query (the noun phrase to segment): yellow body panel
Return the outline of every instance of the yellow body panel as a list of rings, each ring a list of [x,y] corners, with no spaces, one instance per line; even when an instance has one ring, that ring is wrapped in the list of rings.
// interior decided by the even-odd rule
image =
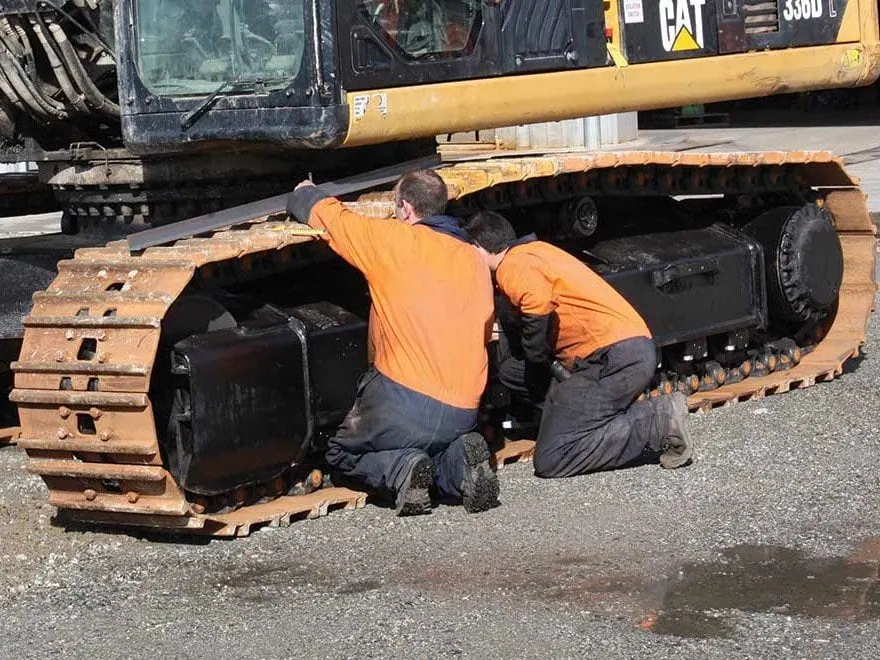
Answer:
[[[849,0],[836,44],[616,66],[460,81],[353,92],[346,95],[350,111],[350,128],[344,146],[357,146],[448,133],[630,111],[640,111],[691,104],[759,97],[773,94],[868,85],[880,75],[880,44],[877,5],[873,0]]]
[[[859,11],[861,5],[867,3],[874,6],[877,4],[876,0],[848,0],[837,36],[837,43],[858,41],[862,32],[862,26],[861,21],[865,13],[871,14],[875,12],[863,12]]]

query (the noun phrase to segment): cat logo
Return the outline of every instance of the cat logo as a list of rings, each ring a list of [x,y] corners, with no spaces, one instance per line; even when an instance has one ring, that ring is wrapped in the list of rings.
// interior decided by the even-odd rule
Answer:
[[[677,52],[699,50],[704,47],[703,12],[706,0],[659,0],[659,13],[662,41],[664,50],[668,52]]]

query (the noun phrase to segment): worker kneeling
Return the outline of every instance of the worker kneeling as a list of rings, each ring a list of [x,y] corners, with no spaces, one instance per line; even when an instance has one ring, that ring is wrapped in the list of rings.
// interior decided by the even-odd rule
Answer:
[[[567,253],[530,235],[518,240],[512,225],[498,213],[480,212],[469,221],[466,232],[494,274],[498,288],[517,312],[523,359],[501,355],[498,367],[501,384],[537,403],[544,399],[534,458],[535,473],[542,477],[564,477],[626,466],[647,453],[659,454],[662,467],[677,468],[691,461],[692,447],[686,421],[688,411],[685,397],[681,393],[637,400],[648,387],[656,371],[656,349],[645,321],[620,294],[591,269]]]
[[[358,215],[308,182],[301,182],[288,199],[288,213],[326,232],[325,238],[332,249],[365,275],[371,297],[370,342],[374,351],[374,365],[361,379],[354,405],[328,446],[325,459],[335,469],[375,490],[393,492],[399,516],[431,512],[430,490],[435,487],[443,501],[462,502],[467,512],[479,512],[498,505],[499,483],[490,465],[488,445],[476,429],[479,401],[487,381],[488,363],[486,345],[493,317],[493,298],[490,273],[454,218],[442,215],[447,202],[447,186],[435,172],[421,171],[404,175],[395,187],[396,220],[382,220]]]

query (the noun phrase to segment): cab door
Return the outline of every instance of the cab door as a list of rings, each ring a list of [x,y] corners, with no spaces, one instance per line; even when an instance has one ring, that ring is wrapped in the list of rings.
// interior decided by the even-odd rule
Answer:
[[[607,63],[602,2],[583,0],[382,0],[356,0],[336,3],[336,19],[343,86],[351,91],[489,77],[522,73],[602,66]]]

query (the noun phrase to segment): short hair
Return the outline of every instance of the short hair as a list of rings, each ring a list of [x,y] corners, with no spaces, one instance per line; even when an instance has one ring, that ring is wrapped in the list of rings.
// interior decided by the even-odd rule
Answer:
[[[490,211],[481,211],[474,215],[469,221],[465,229],[468,239],[474,244],[492,254],[499,254],[513,245],[517,239],[516,233],[509,221],[498,213]]]
[[[448,192],[446,184],[440,176],[432,170],[419,170],[406,173],[400,178],[395,186],[395,192],[398,200],[409,202],[413,207],[415,214],[420,218],[426,218],[444,213],[448,199]]]

